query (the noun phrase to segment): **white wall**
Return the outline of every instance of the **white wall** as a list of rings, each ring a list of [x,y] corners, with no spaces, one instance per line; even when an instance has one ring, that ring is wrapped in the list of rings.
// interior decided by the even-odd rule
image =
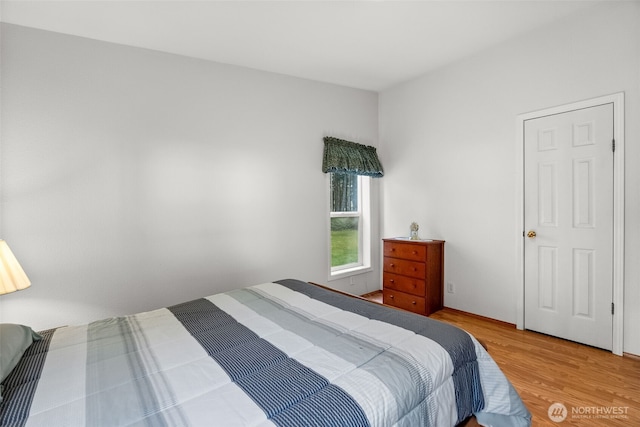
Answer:
[[[411,221],[419,222],[422,236],[446,240],[445,280],[454,283],[455,294],[445,293],[445,305],[512,323],[516,322],[517,277],[515,251],[516,245],[516,166],[515,162],[516,116],[523,113],[622,91],[626,94],[626,198],[624,351],[640,355],[640,230],[640,150],[640,20],[640,3],[622,3],[616,2],[520,37],[386,91],[380,94],[380,152],[385,161],[386,175],[382,184],[383,236],[406,235]]]
[[[3,24],[2,31],[1,237],[8,241],[33,283],[29,289],[0,297],[0,321],[25,323],[39,329],[150,309],[248,285],[290,277],[326,283],[328,275],[328,209],[326,176],[321,172],[323,136],[331,135],[377,146],[378,94],[151,51]],[[374,272],[355,277],[353,287],[346,280],[330,282],[332,286],[359,294],[379,288],[379,260],[374,256]]]

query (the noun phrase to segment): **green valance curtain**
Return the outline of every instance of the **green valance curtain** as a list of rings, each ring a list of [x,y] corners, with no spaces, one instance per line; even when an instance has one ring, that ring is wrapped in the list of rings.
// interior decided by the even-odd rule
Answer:
[[[361,175],[373,177],[382,177],[384,174],[382,166],[378,158],[375,147],[360,144],[332,137],[324,137],[323,173],[330,173]]]

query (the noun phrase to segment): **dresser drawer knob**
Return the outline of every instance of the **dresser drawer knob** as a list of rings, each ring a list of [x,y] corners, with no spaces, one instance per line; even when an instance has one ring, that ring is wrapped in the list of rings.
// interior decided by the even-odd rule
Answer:
[[[395,264],[391,263],[390,266],[390,267],[394,268],[392,267],[395,267]]]
[[[414,250],[412,253],[415,255],[417,255],[417,251]]]
[[[390,279],[389,282],[391,283],[395,283],[395,280],[394,279]]]
[[[389,296],[390,299],[393,299],[394,297],[391,293]]]
[[[416,301],[412,301],[412,304],[415,305],[416,305]]]

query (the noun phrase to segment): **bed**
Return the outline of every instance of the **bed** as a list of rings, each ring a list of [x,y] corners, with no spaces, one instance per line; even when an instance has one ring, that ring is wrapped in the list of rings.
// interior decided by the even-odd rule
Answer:
[[[517,393],[479,342],[466,332],[445,323],[342,294],[298,280],[287,279],[226,292],[148,312],[49,330],[37,334],[13,369],[2,382],[0,426],[411,426],[454,426],[473,415],[481,425],[529,426],[532,419]]]

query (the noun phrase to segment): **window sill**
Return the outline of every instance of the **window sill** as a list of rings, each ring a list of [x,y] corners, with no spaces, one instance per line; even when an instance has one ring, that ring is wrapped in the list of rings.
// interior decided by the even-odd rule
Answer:
[[[341,279],[356,275],[357,275],[373,271],[372,266],[359,266],[350,268],[334,272],[330,272],[328,282]]]

